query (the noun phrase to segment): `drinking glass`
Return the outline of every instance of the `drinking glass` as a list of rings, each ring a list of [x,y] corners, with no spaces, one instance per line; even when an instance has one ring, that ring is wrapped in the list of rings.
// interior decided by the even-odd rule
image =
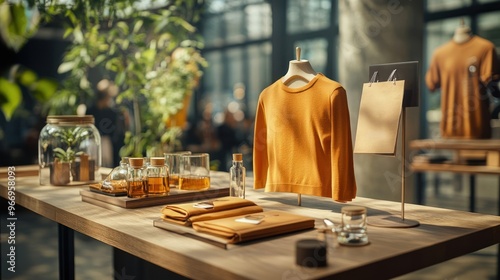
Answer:
[[[209,153],[198,153],[196,154],[185,154],[181,155],[180,161],[180,165],[179,190],[204,190],[209,189],[210,185],[210,178]]]
[[[191,152],[189,151],[179,151],[181,152],[164,153],[165,161],[166,165],[168,166],[169,176],[169,183],[171,188],[177,188],[179,185],[180,163],[181,165],[181,156],[191,154]]]

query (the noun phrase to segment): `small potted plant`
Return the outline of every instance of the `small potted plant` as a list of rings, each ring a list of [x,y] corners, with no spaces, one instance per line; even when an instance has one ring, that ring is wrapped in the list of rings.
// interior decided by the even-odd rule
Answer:
[[[77,157],[85,157],[85,154],[81,151],[76,151],[85,137],[85,131],[80,127],[75,127],[77,128],[66,129],[54,132],[54,136],[57,137],[62,145],[53,149],[54,161],[51,170],[50,180],[52,185],[68,185],[71,181],[80,179],[80,164],[76,164]],[[88,180],[88,174],[84,176]],[[88,163],[87,165],[87,173],[88,173]]]
[[[75,161],[76,156],[82,152],[75,152],[70,146],[65,150],[59,147],[53,150],[54,154],[54,162],[51,171],[51,184],[56,185],[65,185],[69,184],[72,180],[72,171],[71,173],[72,168],[71,164]]]

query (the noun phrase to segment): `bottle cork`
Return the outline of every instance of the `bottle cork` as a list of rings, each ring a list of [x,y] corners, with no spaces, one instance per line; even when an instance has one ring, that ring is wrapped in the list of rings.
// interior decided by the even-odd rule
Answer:
[[[143,166],[144,162],[144,159],[142,158],[129,158],[129,165],[134,168],[138,168]]]
[[[150,165],[153,166],[161,166],[165,165],[165,158],[161,157],[151,157],[150,160]]]
[[[242,161],[242,154],[240,153],[234,153],[233,156],[233,160],[236,161]]]

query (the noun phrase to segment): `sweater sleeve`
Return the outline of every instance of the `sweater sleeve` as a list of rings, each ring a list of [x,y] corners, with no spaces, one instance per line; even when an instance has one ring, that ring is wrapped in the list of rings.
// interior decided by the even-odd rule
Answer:
[[[253,157],[254,188],[255,189],[260,189],[265,187],[267,179],[268,162],[268,158],[267,135],[267,124],[265,116],[265,112],[264,107],[260,98],[257,106],[254,129]]]
[[[352,141],[351,137],[350,120],[346,93],[344,87],[338,87],[333,93],[331,97],[331,110],[332,122],[331,131],[332,139],[331,143],[332,193],[332,199],[336,201],[343,202],[350,201],[356,197],[357,188],[354,174]]]
[[[425,77],[425,80],[426,84],[430,91],[434,91],[438,88],[440,87],[440,76],[436,53],[432,57],[430,65]]]
[[[492,45],[486,52],[484,57],[481,62],[480,67],[480,78],[482,82],[486,84],[490,82],[495,77],[500,74],[500,63],[494,46]]]

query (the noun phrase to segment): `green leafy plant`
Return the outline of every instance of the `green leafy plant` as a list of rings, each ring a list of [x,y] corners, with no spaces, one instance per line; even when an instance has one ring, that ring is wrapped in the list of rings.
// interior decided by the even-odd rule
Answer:
[[[71,163],[75,161],[76,156],[82,154],[82,152],[76,152],[72,149],[70,148],[66,148],[68,149],[64,150],[61,148],[56,148],[52,151],[54,151],[54,154],[55,158],[59,159],[59,162],[66,162]]]
[[[40,77],[33,71],[19,64],[0,63],[0,109],[7,120],[11,119],[18,108],[22,105],[23,99],[22,91],[24,90],[32,95],[38,102],[43,103],[48,101],[56,90],[57,84],[54,79]],[[8,2],[4,0],[0,0],[0,43],[3,43],[12,54],[20,51],[25,44],[36,32],[40,26],[41,17],[36,6],[32,1],[26,2],[22,1]]]
[[[178,113],[196,88],[206,62],[200,53],[203,43],[194,25],[199,18],[204,1],[190,0],[169,1],[166,5],[153,9],[144,9],[140,7],[141,1],[126,0],[106,1],[74,1],[73,6],[59,7],[52,12],[60,14],[63,8],[66,20],[65,35],[73,41],[65,55],[58,72],[68,75],[62,86],[48,105],[51,109],[49,114],[74,114],[78,105],[87,103],[94,98],[93,83],[90,73],[98,72],[100,76],[113,79],[121,91],[117,98],[117,104],[130,104],[134,129],[126,133],[125,144],[121,151],[121,156],[140,156],[145,153],[151,155],[174,149],[179,146],[180,127],[168,124],[171,117]]]
[[[54,136],[58,138],[63,145],[63,147],[54,148],[54,157],[58,159],[61,162],[70,162],[68,163],[74,162],[76,156],[83,154],[81,151],[77,152],[78,147],[87,135],[87,131],[83,130],[80,126],[73,129],[66,129],[59,131],[54,132]]]
[[[24,85],[38,93],[34,96],[45,102],[45,114],[75,114],[79,105],[88,105],[94,98],[93,85],[98,82],[91,79],[92,73],[96,73],[103,78],[113,79],[121,91],[117,99],[117,104],[125,104],[132,108],[133,130],[127,132],[124,146],[121,152],[122,156],[149,154],[157,154],[163,151],[174,150],[180,146],[179,136],[182,129],[178,126],[169,124],[169,120],[185,107],[189,98],[196,88],[206,62],[199,52],[203,47],[203,42],[195,26],[199,20],[204,4],[204,0],[189,0],[153,1],[148,2],[149,7],[144,7],[144,1],[136,0],[116,0],[112,1],[90,0],[59,1],[55,0],[36,0],[11,4],[4,0],[0,0],[0,31],[4,37],[9,39],[9,46],[18,51],[38,29],[40,22],[47,22],[54,19],[64,23],[65,37],[72,41],[59,68],[59,73],[65,74],[65,79],[59,87],[55,82],[38,77]],[[9,119],[22,102],[21,90],[18,75],[1,75],[0,80],[0,107]]]

